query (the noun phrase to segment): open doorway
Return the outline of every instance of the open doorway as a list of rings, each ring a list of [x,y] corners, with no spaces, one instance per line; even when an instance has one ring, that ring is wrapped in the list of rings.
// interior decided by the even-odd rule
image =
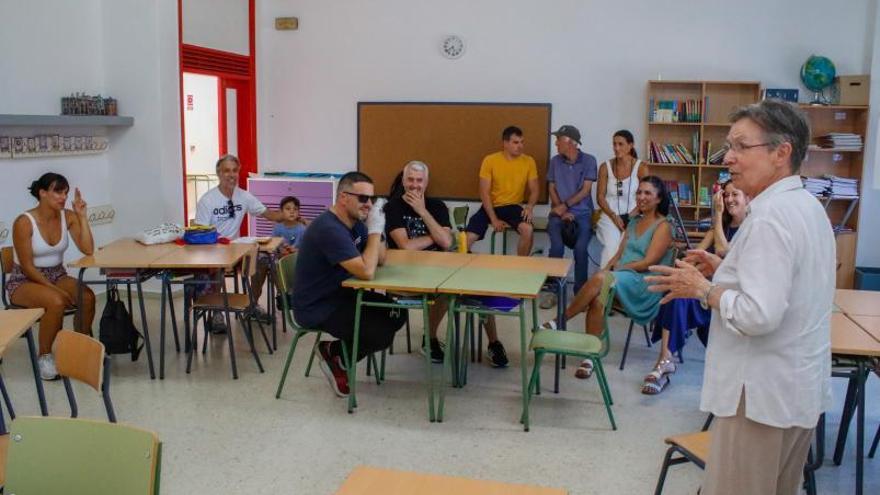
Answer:
[[[216,76],[184,72],[183,77],[183,97],[185,169],[186,186],[187,224],[195,218],[195,206],[204,193],[218,184],[214,169],[216,161],[223,153],[220,144],[220,78]]]

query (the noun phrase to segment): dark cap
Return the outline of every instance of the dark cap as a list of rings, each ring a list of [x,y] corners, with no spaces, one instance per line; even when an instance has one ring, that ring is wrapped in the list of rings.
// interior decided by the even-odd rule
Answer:
[[[563,125],[556,131],[550,134],[557,137],[565,136],[575,141],[580,145],[581,143],[581,135],[579,130],[575,127],[571,125]]]

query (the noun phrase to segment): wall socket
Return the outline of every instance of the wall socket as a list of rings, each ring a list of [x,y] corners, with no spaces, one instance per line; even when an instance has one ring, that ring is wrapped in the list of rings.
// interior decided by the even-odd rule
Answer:
[[[89,225],[92,226],[109,224],[113,222],[115,215],[115,210],[111,205],[107,204],[88,208],[87,212]]]
[[[0,222],[0,245],[4,245],[10,238],[11,233],[9,228],[5,222]]]

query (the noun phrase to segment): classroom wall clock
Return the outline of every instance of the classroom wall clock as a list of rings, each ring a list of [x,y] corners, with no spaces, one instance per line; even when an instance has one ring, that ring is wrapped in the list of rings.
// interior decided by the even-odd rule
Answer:
[[[444,38],[441,44],[441,52],[443,56],[449,59],[458,59],[464,54],[465,46],[463,39],[456,35],[449,35]]]

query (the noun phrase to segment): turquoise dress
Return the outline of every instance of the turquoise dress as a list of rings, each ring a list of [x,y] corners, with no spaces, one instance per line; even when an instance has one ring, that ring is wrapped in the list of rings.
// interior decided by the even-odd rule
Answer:
[[[658,314],[662,293],[648,292],[644,277],[653,273],[649,272],[638,272],[628,269],[614,270],[616,297],[628,314],[637,324],[646,325],[652,321]],[[640,236],[636,235],[636,225],[645,220],[641,214],[631,220],[627,227],[627,241],[620,259],[617,265],[622,265],[632,262],[643,260],[657,228],[665,219],[657,221]],[[668,250],[658,264],[670,265],[672,260],[672,251]]]

